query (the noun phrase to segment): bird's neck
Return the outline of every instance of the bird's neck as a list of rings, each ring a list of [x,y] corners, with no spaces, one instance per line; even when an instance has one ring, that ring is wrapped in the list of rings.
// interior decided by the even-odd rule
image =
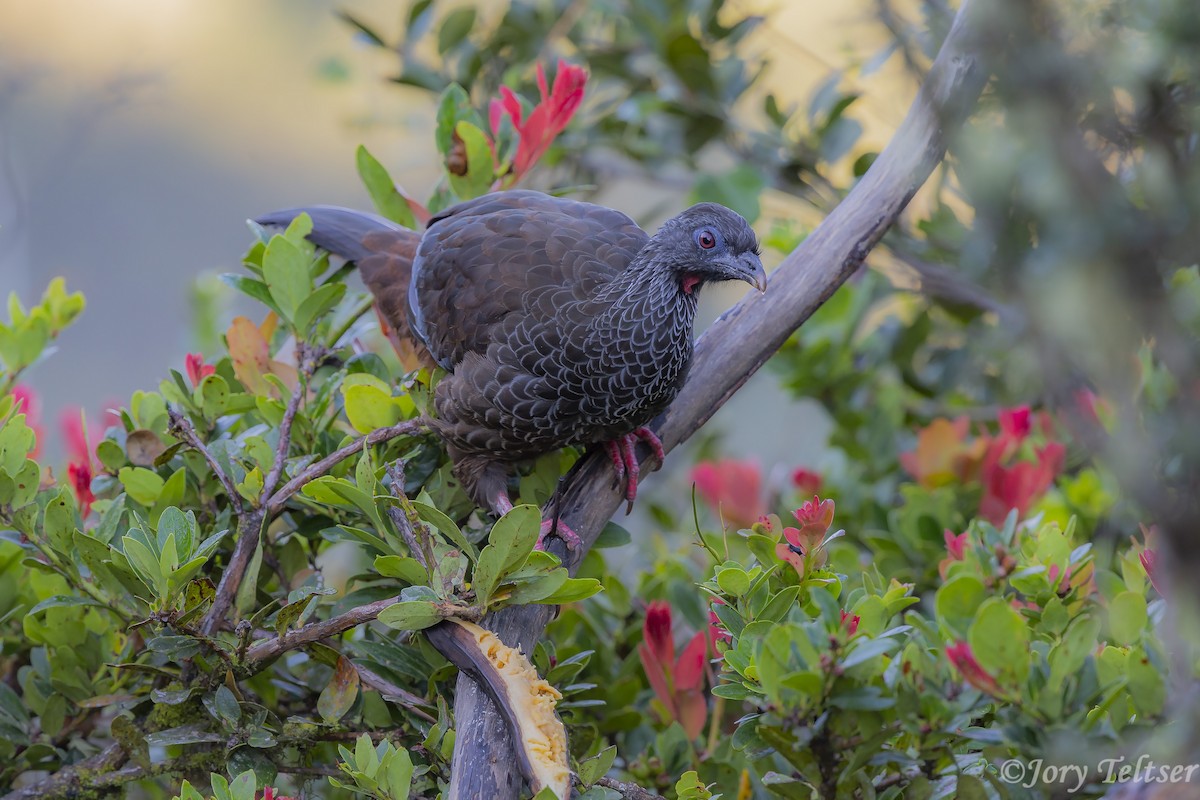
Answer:
[[[691,282],[668,264],[655,260],[644,250],[625,270],[604,287],[597,298],[609,308],[601,316],[608,318],[599,322],[603,325],[621,325],[626,322],[653,320],[677,330],[678,338],[690,340],[698,299],[699,283]]]

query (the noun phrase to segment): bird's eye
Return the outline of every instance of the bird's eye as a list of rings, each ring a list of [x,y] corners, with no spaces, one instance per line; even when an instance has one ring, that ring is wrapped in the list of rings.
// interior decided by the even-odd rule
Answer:
[[[707,250],[713,249],[717,245],[717,240],[714,232],[706,228],[700,230],[696,236],[696,240],[700,247]]]

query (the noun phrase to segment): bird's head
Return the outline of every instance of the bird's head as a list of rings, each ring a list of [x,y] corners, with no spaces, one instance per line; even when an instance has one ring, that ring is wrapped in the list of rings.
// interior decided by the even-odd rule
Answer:
[[[766,276],[759,255],[759,247],[754,231],[742,216],[724,206],[713,203],[701,203],[691,207],[665,223],[652,239],[659,259],[666,262],[678,277],[682,291],[690,295],[706,282],[734,280],[744,281],[765,292]]]

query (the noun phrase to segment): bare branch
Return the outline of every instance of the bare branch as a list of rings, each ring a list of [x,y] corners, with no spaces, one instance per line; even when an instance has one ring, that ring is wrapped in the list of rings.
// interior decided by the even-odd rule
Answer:
[[[943,157],[946,131],[959,125],[974,107],[987,76],[972,53],[976,3],[963,2],[951,30],[907,116],[892,141],[848,195],[772,275],[765,295],[752,295],[714,323],[697,344],[687,383],[655,427],[667,450],[676,447],[703,425],[787,339],[859,266]],[[516,800],[521,782],[509,733],[501,713],[472,679],[463,674],[458,680],[455,706],[456,738],[449,800],[483,797]],[[621,502],[621,492],[612,484],[609,461],[601,453],[585,460],[560,505],[561,518],[590,546]],[[490,616],[486,624],[505,642],[531,652],[551,616],[547,608],[526,605]],[[557,541],[550,548],[565,556]]]
[[[399,597],[392,597],[357,607],[337,616],[324,620],[307,624],[300,628],[289,631],[281,636],[258,641],[248,649],[243,666],[251,674],[258,672],[265,666],[264,662],[273,659],[286,652],[300,648],[307,644],[323,640],[343,633],[365,623],[376,619],[381,611],[399,601]]]
[[[206,636],[213,636],[219,628],[233,602],[255,550],[259,543],[264,525],[264,514],[262,508],[256,508],[239,518],[237,532],[238,537],[233,552],[218,584],[213,603],[199,627]]]
[[[273,517],[279,513],[289,498],[311,481],[328,473],[333,467],[362,450],[364,446],[376,444],[406,435],[415,435],[427,429],[427,422],[425,418],[419,417],[370,432],[309,466],[277,490],[264,505],[269,517]]]
[[[290,447],[292,427],[309,380],[316,368],[316,361],[310,348],[302,341],[298,341],[295,346],[300,376],[296,386],[290,397],[280,424],[276,455],[271,469],[265,479],[260,498],[260,505],[268,500],[277,487]]]
[[[664,800],[664,798],[636,784],[605,777],[601,777],[596,781],[596,785],[616,791],[626,800]]]
[[[355,665],[362,683],[379,692],[386,699],[404,706],[414,715],[430,723],[436,723],[436,719],[420,707],[427,704],[421,698],[394,684],[368,668],[360,665]]]
[[[243,513],[243,505],[242,498],[231,481],[215,458],[201,439],[190,419],[175,409],[168,407],[168,413],[170,424],[170,432],[189,446],[201,453],[206,462],[225,490],[235,515],[240,518]]]

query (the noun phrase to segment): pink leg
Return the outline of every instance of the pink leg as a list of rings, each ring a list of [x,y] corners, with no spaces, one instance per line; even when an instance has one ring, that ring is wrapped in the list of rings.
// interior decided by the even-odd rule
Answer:
[[[625,467],[624,454],[621,446],[618,442],[621,440],[603,442],[605,449],[611,460],[618,482],[624,480],[626,474]]]
[[[559,520],[555,526],[555,519],[542,520],[539,537],[536,545],[537,549],[545,549],[544,539],[552,532],[564,541],[569,551],[578,551],[582,549],[582,542],[580,538],[566,523]],[[498,515],[502,515],[512,509],[513,505],[506,492],[500,492],[493,500],[493,509]]]
[[[627,501],[627,514],[631,509],[637,494],[637,488],[640,470],[636,454],[636,445],[639,440],[645,443],[650,449],[660,465],[665,461],[665,455],[661,440],[653,431],[643,426],[610,442],[605,442],[605,447],[612,461],[619,482],[625,480],[625,497]]]
[[[665,462],[665,453],[661,439],[649,428],[643,426],[634,430],[631,435],[644,442],[651,450],[658,461],[660,466]]]

